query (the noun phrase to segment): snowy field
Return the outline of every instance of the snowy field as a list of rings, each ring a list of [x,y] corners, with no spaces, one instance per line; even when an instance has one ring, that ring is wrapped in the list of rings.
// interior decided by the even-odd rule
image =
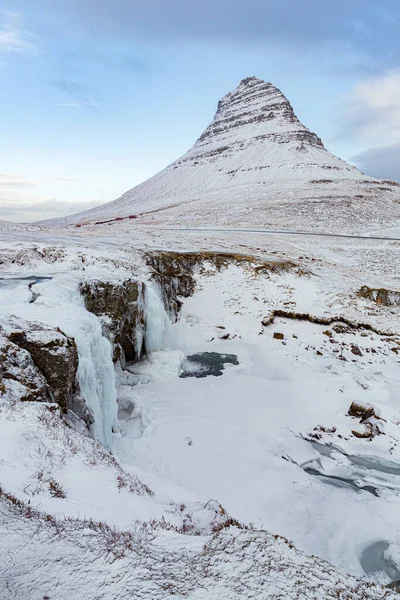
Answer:
[[[399,241],[320,239],[289,236],[184,232],[138,227],[122,223],[84,230],[68,228],[53,232],[24,229],[1,232],[0,320],[5,331],[13,317],[45,323],[75,338],[80,358],[79,378],[82,391],[96,418],[93,435],[113,452],[66,426],[46,404],[14,402],[12,388],[3,397],[0,416],[2,512],[3,598],[40,598],[189,598],[193,600],[255,598],[396,598],[395,594],[358,581],[352,577],[366,577],[366,581],[387,583],[400,578],[400,407],[400,327],[398,306],[383,306],[356,295],[362,285],[400,290]],[[208,250],[250,253],[264,260],[295,261],[297,269],[255,274],[254,269],[233,265],[218,271],[210,263],[197,273],[195,295],[184,300],[178,322],[170,324],[155,287],[145,308],[152,326],[147,333],[151,353],[143,362],[113,369],[111,344],[103,337],[100,319],[86,310],[77,287],[82,280],[122,281],[133,276],[149,284],[149,272],[140,252],[165,248],[174,251]],[[206,374],[203,367],[185,357],[210,353],[236,356],[238,364],[224,363],[221,376],[185,376]],[[327,325],[280,316],[268,324],[275,309],[333,320]],[[352,403],[374,408],[366,421],[348,414]],[[283,540],[267,534],[264,529],[292,541],[297,550]],[[237,522],[254,525],[254,530],[240,529]],[[339,322],[343,316],[355,326]],[[339,572],[319,560],[328,560]]]
[[[261,327],[262,317],[282,299],[300,312],[307,310],[315,314],[322,309],[318,302],[319,286],[313,280],[279,275],[273,281],[255,281],[239,268],[230,268],[221,275],[213,273],[201,279],[195,296],[185,302],[180,321],[169,332],[171,350],[152,354],[139,370],[142,379],[146,373],[150,382],[130,389],[134,410],[130,418],[121,425],[122,436],[113,443],[121,462],[135,465],[206,497],[217,497],[230,513],[245,521],[289,537],[299,547],[310,553],[315,553],[358,575],[364,572],[359,560],[365,548],[377,541],[388,541],[394,553],[400,531],[400,521],[397,517],[400,486],[400,465],[395,476],[387,477],[379,464],[397,466],[400,449],[396,440],[398,410],[397,399],[400,388],[399,358],[391,349],[394,341],[382,342],[382,336],[351,331],[326,336],[327,327],[310,323],[279,319],[270,327]],[[177,348],[187,356],[204,351],[235,354],[241,364],[227,368],[222,377],[178,378],[182,358]],[[347,412],[353,401],[373,405],[388,421],[385,425],[387,435],[378,436],[371,441],[360,440],[351,435],[351,429],[364,430]],[[331,457],[323,456],[314,445],[302,438],[319,425],[327,429],[337,428],[327,441],[335,447]],[[371,459],[371,468],[357,468],[346,455],[354,455]],[[312,477],[303,469],[308,466],[320,472],[322,477]],[[126,403],[128,394],[122,376],[120,392]],[[274,339],[273,332],[284,333],[284,341]],[[376,485],[378,496],[364,489]],[[360,349],[361,357],[352,353],[354,346]],[[376,352],[371,360],[370,347]]]

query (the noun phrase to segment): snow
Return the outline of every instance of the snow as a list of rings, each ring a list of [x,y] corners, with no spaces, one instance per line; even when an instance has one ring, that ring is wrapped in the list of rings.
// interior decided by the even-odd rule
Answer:
[[[76,338],[81,363],[79,377],[88,404],[97,412],[94,435],[114,453],[66,425],[50,405],[0,400],[0,482],[3,490],[28,504],[22,509],[5,496],[0,498],[1,519],[2,597],[23,599],[57,594],[57,598],[191,598],[195,600],[256,598],[396,598],[371,582],[388,583],[400,569],[398,548],[400,529],[398,510],[400,466],[398,393],[400,389],[398,344],[399,340],[399,306],[384,307],[356,295],[362,285],[400,290],[398,245],[397,241],[314,238],[234,232],[174,231],[138,226],[133,237],[131,222],[99,226],[2,232],[0,258],[5,279],[0,281],[0,320],[5,327],[12,317],[44,323]],[[145,306],[149,355],[140,363],[113,370],[111,345],[101,335],[101,319],[87,312],[77,290],[81,280],[123,282],[130,277],[146,282]],[[289,264],[286,269],[256,274],[252,265],[232,265],[219,271],[206,262],[198,273],[195,295],[184,300],[179,320],[172,325],[168,321],[156,286],[152,283],[142,253],[162,248],[174,251],[210,250],[257,255],[259,260]],[[186,355],[207,351],[238,355],[239,364],[225,369],[221,377],[179,378]],[[358,328],[340,332],[329,326],[280,317],[267,327],[261,323],[277,309],[327,318],[343,316],[355,323],[365,323],[393,337]],[[381,433],[370,439],[357,438],[351,431],[365,432],[365,425],[347,414],[352,401],[373,406]],[[213,532],[230,517],[256,526],[255,532],[233,524]],[[364,556],[375,552],[366,583],[355,578],[366,575]],[[64,490],[65,498],[53,496],[49,487],[52,480]],[[284,340],[273,339],[273,332],[284,333]],[[275,537],[284,534],[295,546]],[[352,345],[359,347],[361,355],[352,354]],[[26,517],[27,508],[41,512]]]
[[[388,434],[370,441],[335,438],[335,445],[344,452],[376,460],[397,453],[397,394],[400,384],[397,355],[389,350],[393,342],[383,342],[376,333],[364,337],[358,332],[335,334],[337,346],[347,343],[345,364],[331,351],[334,346],[323,332],[327,327],[281,319],[268,328],[262,328],[261,319],[279,300],[292,303],[298,312],[308,310],[313,314],[322,291],[314,279],[297,277],[290,274],[255,278],[238,267],[230,267],[221,274],[213,273],[200,277],[196,294],[185,301],[180,320],[173,327],[176,345],[186,354],[207,351],[237,354],[240,365],[225,371],[221,378],[174,379],[168,372],[163,380],[153,375],[153,365],[157,363],[157,352],[140,369],[142,375],[148,367],[149,383],[139,383],[133,391],[136,412],[121,427],[122,435],[113,446],[123,462],[137,465],[145,471],[164,476],[176,484],[205,496],[217,497],[229,512],[241,520],[286,536],[306,552],[316,554],[360,576],[363,572],[360,562],[361,549],[376,540],[377,535],[395,545],[400,532],[396,498],[399,487],[391,477],[374,476],[373,471],[346,466],[340,453],[324,460],[320,472],[355,479],[365,476],[362,486],[375,484],[384,491],[379,499],[367,492],[330,486],[301,469],[321,459],[318,451],[301,437],[318,425],[336,428],[346,437],[357,425],[346,415],[352,401],[371,403],[388,422],[384,427]],[[352,343],[359,345],[364,355],[356,360],[350,349]],[[372,362],[366,348],[378,349],[378,359]],[[285,333],[284,344],[273,338],[274,330]],[[144,413],[146,422],[138,435],[137,422]],[[290,498],[295,499],[289,510],[279,510]],[[165,365],[165,350],[159,360]],[[228,332],[230,340],[219,339]]]
[[[362,173],[324,148],[321,141],[298,120],[285,96],[273,85],[254,78],[241,82],[237,88],[220,100],[215,118],[189,151],[150,179],[130,190],[117,200],[71,217],[43,222],[50,226],[62,226],[66,222],[86,227],[91,223],[103,228],[102,222],[135,215],[140,218],[128,220],[130,228],[136,229],[138,223],[188,226],[198,225],[301,229],[310,231],[351,232],[369,231],[399,226],[400,218],[399,206],[400,188],[395,182],[379,181]]]

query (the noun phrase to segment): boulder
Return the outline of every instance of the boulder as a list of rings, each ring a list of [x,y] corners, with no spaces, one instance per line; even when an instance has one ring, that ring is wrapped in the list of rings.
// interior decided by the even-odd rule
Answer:
[[[400,306],[400,291],[385,289],[387,288],[371,288],[365,285],[360,288],[358,295],[364,298],[372,301],[376,303],[385,306]]]
[[[282,340],[284,339],[284,334],[280,332],[274,332],[273,334],[273,338],[275,339]]]
[[[51,401],[49,390],[46,379],[40,371],[36,367],[31,356],[28,352],[12,342],[4,335],[4,331],[0,328],[0,396],[11,400],[34,401]]]
[[[48,401],[57,403],[64,413],[68,412],[79,393],[79,388],[76,377],[78,365],[78,353],[74,339],[66,335],[59,328],[52,328],[41,323],[12,318],[0,328],[0,338],[1,378],[4,391],[12,389],[21,400]]]

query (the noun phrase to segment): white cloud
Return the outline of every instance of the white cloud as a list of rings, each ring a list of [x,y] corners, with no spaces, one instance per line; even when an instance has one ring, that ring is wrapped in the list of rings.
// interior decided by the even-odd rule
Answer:
[[[88,101],[83,101],[81,102],[73,102],[59,103],[55,103],[54,106],[61,107],[66,107],[70,108],[83,107],[97,108],[99,105],[96,103]]]
[[[56,199],[42,198],[18,195],[18,197],[8,195],[4,199],[0,193],[0,220],[24,223],[25,222],[32,222],[57,217],[61,217],[66,216],[92,208],[98,205],[99,201],[71,202],[63,202]]]
[[[33,38],[32,34],[23,28],[22,19],[20,13],[7,10],[0,10],[0,53],[17,52],[24,52],[30,50],[34,47]]]
[[[46,177],[41,179],[32,179],[26,178],[20,175],[11,174],[5,173],[0,173],[0,190],[7,189],[15,190],[22,189],[26,189],[35,188],[39,186],[44,185],[51,182],[73,182],[78,181],[78,179],[69,177],[55,176]]]
[[[388,179],[400,182],[400,142],[397,143],[368,149],[352,157],[352,161],[364,172],[380,179]]]
[[[0,220],[5,220],[19,222],[28,222],[41,220],[54,217],[60,217],[85,210],[99,204],[98,200],[92,200],[86,201],[78,198],[74,201],[69,201],[69,197],[76,197],[76,193],[69,194],[70,185],[80,181],[78,178],[53,175],[35,179],[16,174],[0,173]],[[56,199],[59,194],[67,199]]]
[[[396,142],[400,139],[400,72],[396,71],[380,76],[368,79],[357,84],[349,94],[344,98],[344,127],[339,136],[362,142],[372,146],[384,145]]]

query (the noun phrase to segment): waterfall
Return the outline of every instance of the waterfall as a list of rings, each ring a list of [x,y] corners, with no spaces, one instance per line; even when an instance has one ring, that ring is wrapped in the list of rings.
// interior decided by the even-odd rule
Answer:
[[[145,349],[147,353],[161,350],[164,346],[166,338],[171,329],[171,323],[164,306],[158,286],[153,282],[147,282],[145,290],[145,305],[144,310],[146,326],[144,339],[145,341]]]
[[[53,327],[58,327],[66,334],[74,338],[76,343],[79,361],[77,375],[81,391],[87,405],[92,410],[95,420],[91,428],[94,438],[110,449],[112,442],[112,430],[116,423],[117,408],[116,397],[115,373],[112,355],[112,345],[102,334],[101,322],[99,318],[86,310],[83,298],[77,288],[76,281],[68,275],[39,285],[41,295],[34,304],[26,304],[30,312],[29,317],[37,318],[41,321]]]
[[[100,322],[98,318],[88,313],[89,318],[83,322],[79,328],[73,333],[77,346],[79,358],[78,373],[78,378],[81,390],[87,404],[93,412],[94,420],[92,427],[92,432],[95,438],[110,449],[112,444],[112,430],[115,425],[117,412],[115,374],[112,358],[112,347],[109,341],[103,336]]]
[[[79,361],[77,375],[81,391],[86,403],[93,413],[94,422],[91,428],[94,438],[110,449],[112,445],[112,431],[117,422],[116,386],[112,344],[103,336],[100,318],[86,310],[83,299],[74,280],[67,276],[40,285],[41,297],[32,305],[25,305],[42,321],[54,327],[58,327],[68,335],[74,338],[77,346]],[[135,333],[138,349],[142,346],[141,340],[144,339],[144,346],[146,353],[160,350],[164,347],[166,339],[171,327],[171,323],[164,306],[158,285],[151,281],[146,283],[143,295],[139,294],[138,309],[144,316],[145,327],[139,320]]]

